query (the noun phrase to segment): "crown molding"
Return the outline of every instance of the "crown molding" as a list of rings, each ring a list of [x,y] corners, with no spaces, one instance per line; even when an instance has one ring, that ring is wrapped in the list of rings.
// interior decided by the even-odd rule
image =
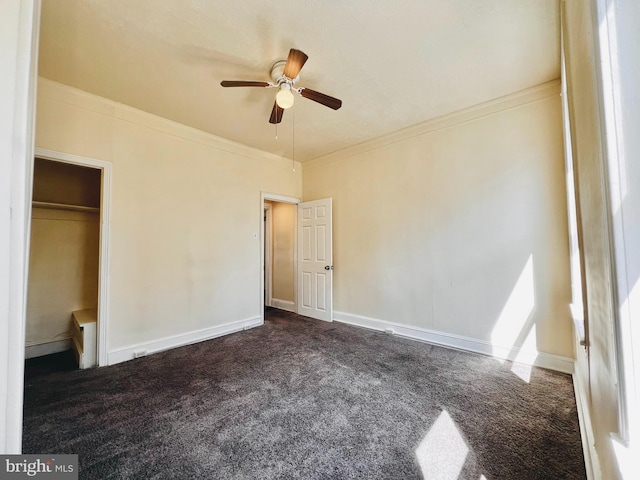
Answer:
[[[396,143],[404,141],[439,130],[453,127],[484,118],[505,111],[552,97],[560,95],[560,78],[530,88],[488,101],[402,129],[353,146],[342,149],[320,157],[304,162],[305,169],[316,167],[334,162]]]
[[[38,96],[56,101],[112,118],[116,120],[142,126],[162,133],[175,136],[181,139],[229,153],[256,160],[291,161],[290,159],[223,138],[203,131],[135,108],[70,86],[53,81],[43,77],[38,78]],[[300,166],[298,161],[295,166]]]

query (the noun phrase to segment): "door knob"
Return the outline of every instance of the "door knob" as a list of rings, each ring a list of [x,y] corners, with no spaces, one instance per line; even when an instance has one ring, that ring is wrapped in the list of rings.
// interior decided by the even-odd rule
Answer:
[[[326,270],[332,270],[333,268],[333,266],[326,265],[324,268]]]

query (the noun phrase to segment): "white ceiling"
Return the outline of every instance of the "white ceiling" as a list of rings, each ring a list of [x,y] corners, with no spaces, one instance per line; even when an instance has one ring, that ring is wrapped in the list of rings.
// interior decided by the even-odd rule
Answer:
[[[291,158],[293,112],[289,109],[278,129],[279,139],[275,140],[275,127],[268,122],[276,90],[255,88],[222,88],[219,84],[222,79],[269,80],[269,70],[275,60],[285,59],[291,47],[304,51],[309,57],[297,84],[343,99],[343,108],[335,111],[298,96],[295,105],[295,160],[308,160],[445,114],[559,78],[559,0],[335,0],[331,1],[297,0],[43,0],[39,72],[45,77],[238,142]]]

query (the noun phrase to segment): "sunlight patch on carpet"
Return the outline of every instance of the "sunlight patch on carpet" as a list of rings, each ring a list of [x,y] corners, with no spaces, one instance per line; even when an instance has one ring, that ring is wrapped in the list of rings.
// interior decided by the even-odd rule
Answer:
[[[416,449],[416,456],[422,472],[423,478],[431,480],[457,480],[463,468],[469,449],[454,422],[446,411],[442,411],[438,418]]]

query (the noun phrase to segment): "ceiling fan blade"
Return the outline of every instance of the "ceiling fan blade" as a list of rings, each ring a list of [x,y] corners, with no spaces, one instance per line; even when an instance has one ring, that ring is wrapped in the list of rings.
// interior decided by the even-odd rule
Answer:
[[[297,77],[308,58],[306,54],[299,50],[294,49],[290,49],[290,50],[283,74],[287,77],[291,79],[295,79]]]
[[[221,82],[221,87],[268,87],[272,85],[268,82],[254,81],[233,81],[225,80]]]
[[[269,121],[269,123],[276,124],[281,122],[283,117],[284,109],[278,106],[276,102],[274,102],[274,104]]]
[[[341,100],[327,95],[307,88],[300,88],[300,95],[306,98],[326,106],[335,110],[339,109],[343,105]]]

